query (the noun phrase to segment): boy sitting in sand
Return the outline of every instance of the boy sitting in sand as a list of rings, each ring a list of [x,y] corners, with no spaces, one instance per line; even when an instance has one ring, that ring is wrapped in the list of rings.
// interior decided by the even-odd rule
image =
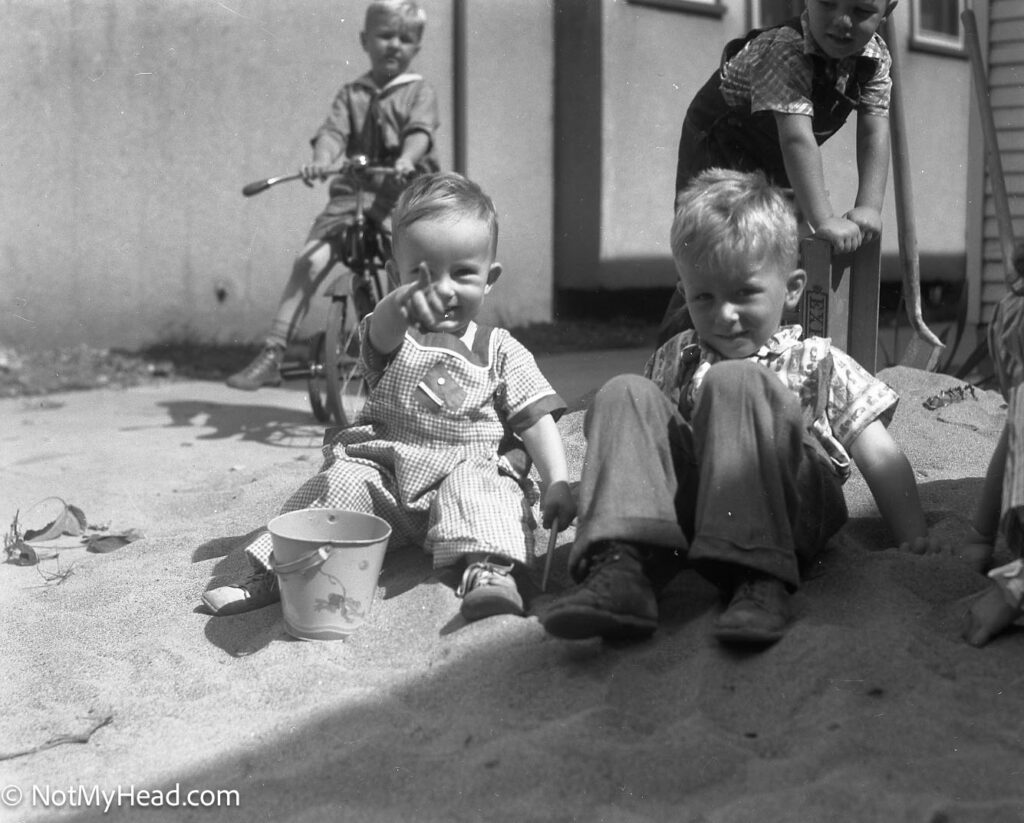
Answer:
[[[516,564],[532,558],[534,522],[530,506],[538,496],[518,442],[537,466],[544,489],[541,504],[544,525],[564,530],[575,516],[576,506],[568,485],[567,463],[556,421],[566,406],[537,368],[532,355],[505,330],[477,324],[476,317],[503,269],[495,259],[499,227],[491,199],[474,183],[455,173],[438,173],[417,178],[400,196],[393,214],[393,257],[387,264],[389,275],[401,283],[360,324],[361,355],[370,393],[354,427],[327,432],[321,472],[306,482],[285,504],[281,513],[304,508],[340,508],[376,514],[392,525],[391,546],[416,543],[432,555],[435,567],[465,563],[459,594],[462,614],[468,621],[499,614],[523,615],[523,602],[512,573]],[[279,600],[278,581],[267,565],[273,543],[265,533],[245,550],[257,572],[247,582],[206,591],[202,600],[216,615],[231,614],[263,606]]]
[[[1021,388],[1024,383],[1024,243],[1015,248],[1013,261],[1018,277],[1009,291],[999,303],[988,328],[988,348],[1002,394],[1008,405],[1007,420],[990,461],[972,525],[974,539],[960,551],[960,556],[980,571],[985,571],[991,566],[997,534],[1001,531],[1010,550],[1018,559],[987,572],[993,582],[989,588],[973,602],[966,617],[963,636],[971,645],[982,646],[1024,614],[1024,507],[1024,395]]]
[[[784,310],[795,308],[807,276],[797,266],[798,240],[796,217],[787,198],[761,174],[712,169],[701,174],[681,195],[671,234],[672,251],[695,328],[676,335],[654,354],[643,375],[613,377],[596,395],[586,424],[587,448],[579,491],[580,519],[568,564],[576,584],[539,616],[548,633],[562,638],[644,638],[659,624],[656,590],[686,562],[722,588],[730,601],[713,629],[720,641],[767,645],[782,638],[790,619],[789,592],[799,587],[801,569],[845,522],[847,513],[842,487],[854,458],[896,540],[908,550],[933,551],[910,464],[885,428],[899,400],[892,390],[823,338],[802,338],[799,326],[780,326]]]

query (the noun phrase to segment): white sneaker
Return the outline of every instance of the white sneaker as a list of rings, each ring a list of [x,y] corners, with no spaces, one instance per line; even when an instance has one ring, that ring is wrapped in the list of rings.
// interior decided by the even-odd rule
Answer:
[[[226,585],[203,592],[201,599],[215,616],[233,615],[264,607],[280,601],[280,590],[277,575],[267,570],[261,570],[253,573],[251,577],[241,583]]]

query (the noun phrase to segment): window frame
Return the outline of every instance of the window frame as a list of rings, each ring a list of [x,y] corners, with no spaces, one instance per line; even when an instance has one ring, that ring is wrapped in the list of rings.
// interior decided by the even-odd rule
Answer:
[[[727,13],[727,7],[719,0],[627,0],[628,4],[657,8],[665,10],[722,18]]]
[[[954,36],[947,33],[922,28],[921,2],[934,2],[934,0],[911,0],[910,7],[910,16],[911,24],[908,44],[910,49],[918,51],[942,55],[966,58],[967,56],[964,31],[960,16],[967,7],[967,0],[957,0],[957,28],[958,34]]]

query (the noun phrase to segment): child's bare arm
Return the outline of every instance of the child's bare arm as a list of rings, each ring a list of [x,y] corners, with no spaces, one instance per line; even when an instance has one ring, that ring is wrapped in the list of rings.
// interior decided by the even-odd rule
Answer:
[[[387,355],[400,346],[406,331],[410,326],[428,328],[439,322],[445,315],[447,304],[451,296],[444,287],[434,282],[429,269],[424,262],[417,267],[418,279],[399,286],[384,297],[374,310],[369,329],[369,339],[376,350]],[[396,279],[402,279],[400,273],[390,269],[396,265],[393,260],[388,262],[389,274]]]
[[[888,175],[889,157],[889,123],[887,117],[875,115],[858,115],[857,130],[858,191],[854,207],[845,216],[860,227],[865,242],[876,238],[881,230],[881,214]]]
[[[907,458],[880,421],[876,420],[869,424],[851,445],[850,452],[869,488],[883,518],[901,547],[908,547],[918,552],[940,551],[941,547],[929,536],[912,469]]]
[[[1005,426],[990,459],[979,498],[977,502],[969,536],[963,545],[958,547],[956,555],[979,571],[986,571],[991,563],[1001,515],[1002,495],[1002,488],[1008,448],[1008,430]]]
[[[300,172],[303,182],[311,186],[314,180],[322,180],[333,170],[333,166],[344,151],[344,146],[329,134],[320,134],[313,146],[313,157],[312,162],[301,167]]]
[[[414,173],[416,163],[426,155],[430,148],[431,142],[430,135],[420,130],[415,130],[406,135],[403,141],[401,153],[394,163],[394,168],[400,173],[408,175]]]
[[[811,118],[806,115],[776,113],[775,117],[782,152],[787,173],[804,217],[808,221],[815,233],[831,241],[837,251],[846,252],[855,250],[861,244],[861,230],[856,224],[844,217],[835,216],[825,187],[824,174],[821,154],[812,130]]]
[[[1002,490],[1008,447],[1008,429],[1004,426],[988,465],[980,497],[977,503],[972,526],[978,538],[990,543],[994,541],[999,525],[1002,501]]]
[[[521,434],[522,438],[529,454],[538,469],[544,489],[541,505],[544,526],[549,527],[554,523],[559,531],[568,527],[576,513],[576,504],[568,484],[568,470],[561,436],[553,417],[547,413]]]
[[[404,307],[408,293],[415,284],[406,284],[398,287],[383,297],[375,307],[371,316],[368,334],[370,342],[378,352],[389,354],[399,347],[410,324]]]

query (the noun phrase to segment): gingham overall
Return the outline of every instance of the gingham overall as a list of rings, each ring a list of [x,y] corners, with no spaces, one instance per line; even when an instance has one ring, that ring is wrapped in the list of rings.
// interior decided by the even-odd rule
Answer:
[[[416,543],[433,556],[434,567],[452,565],[466,554],[483,552],[522,562],[532,558],[535,521],[532,509],[539,496],[517,435],[548,413],[560,417],[566,406],[540,372],[531,354],[505,330],[472,324],[461,339],[449,334],[408,331],[400,348],[388,358],[373,350],[367,336],[371,314],[359,329],[370,396],[353,427],[328,430],[323,448],[324,462],[319,473],[302,485],[283,506],[282,513],[302,508],[339,508],[373,513],[392,524],[390,548]],[[267,532],[245,549],[257,566],[267,567],[273,544]]]

